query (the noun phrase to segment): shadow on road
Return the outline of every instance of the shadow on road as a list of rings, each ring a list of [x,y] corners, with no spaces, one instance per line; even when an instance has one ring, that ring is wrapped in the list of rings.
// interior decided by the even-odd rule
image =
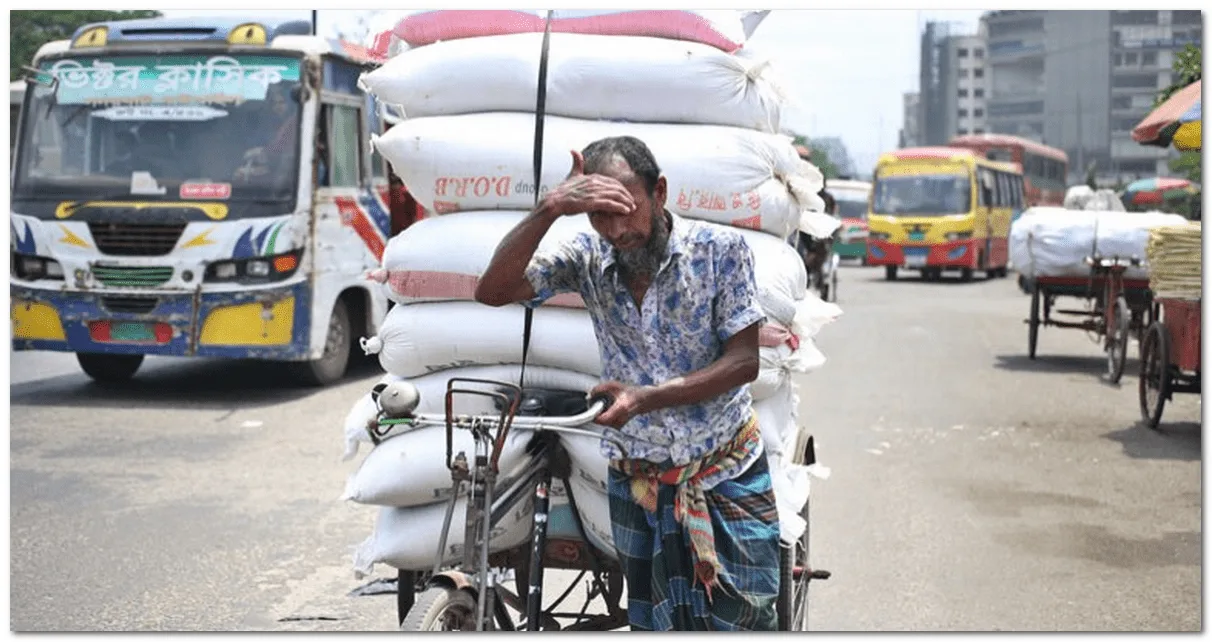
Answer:
[[[1095,378],[1105,379],[1107,361],[1105,356],[1039,355],[1033,361],[1025,353],[1013,355],[996,355],[995,368],[1015,372],[1051,373],[1070,373],[1088,374]],[[1123,377],[1118,385],[1136,385],[1140,360],[1130,357],[1126,360]]]
[[[1197,461],[1201,459],[1202,438],[1202,424],[1197,422],[1177,422],[1168,424],[1163,421],[1158,431],[1153,430],[1142,424],[1104,434],[1104,438],[1118,442],[1122,445],[1124,454],[1135,459],[1148,459],[1190,461]]]
[[[324,389],[305,386],[292,379],[283,364],[273,362],[183,359],[178,362],[163,364],[138,372],[132,380],[120,385],[102,386],[81,374],[73,373],[10,386],[10,404],[26,406],[122,408],[128,407],[175,408],[186,406],[217,409],[262,407],[298,400]],[[351,359],[345,379],[333,385],[383,376],[377,359],[358,355]]]

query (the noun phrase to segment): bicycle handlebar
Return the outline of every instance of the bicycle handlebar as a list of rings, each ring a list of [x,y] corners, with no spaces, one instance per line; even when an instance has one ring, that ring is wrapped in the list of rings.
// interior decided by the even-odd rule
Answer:
[[[612,400],[604,396],[599,396],[590,400],[589,408],[584,412],[577,415],[561,417],[516,415],[511,422],[511,427],[537,430],[567,428],[576,428],[590,423],[611,405]],[[457,415],[451,418],[455,427],[465,427],[474,422],[482,426],[490,428],[498,427],[501,422],[500,417],[495,415]],[[410,418],[408,422],[416,426],[445,426],[448,420],[444,414],[418,414]]]

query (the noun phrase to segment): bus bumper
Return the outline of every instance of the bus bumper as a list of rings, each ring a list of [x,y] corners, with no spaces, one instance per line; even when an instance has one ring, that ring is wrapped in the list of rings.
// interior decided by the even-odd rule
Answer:
[[[858,240],[850,243],[834,243],[833,248],[834,252],[840,257],[845,258],[862,258],[867,255],[866,242],[862,240]]]
[[[920,269],[926,267],[949,269],[976,269],[978,265],[978,246],[981,240],[969,239],[930,245],[901,245],[873,239],[867,239],[867,262],[872,265],[891,265],[911,269]]]
[[[12,349],[115,354],[131,354],[275,360],[304,360],[309,358],[310,291],[305,280],[290,286],[234,292],[175,292],[171,293],[75,291],[11,285]]]

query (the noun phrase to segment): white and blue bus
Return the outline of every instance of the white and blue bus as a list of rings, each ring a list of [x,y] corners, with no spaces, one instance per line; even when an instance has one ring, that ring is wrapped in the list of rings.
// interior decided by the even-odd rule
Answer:
[[[379,263],[386,242],[406,218],[391,215],[387,163],[370,149],[369,135],[383,132],[395,119],[356,86],[359,75],[383,62],[364,48],[314,35],[309,21],[273,22],[242,19],[160,18],[90,24],[78,28],[70,40],[44,44],[34,59],[20,117],[11,181],[11,309],[13,350],[73,351],[86,374],[103,383],[131,378],[147,354],[285,361],[306,381],[320,386],[342,378],[358,336],[375,334],[388,306],[385,295],[362,275]]]

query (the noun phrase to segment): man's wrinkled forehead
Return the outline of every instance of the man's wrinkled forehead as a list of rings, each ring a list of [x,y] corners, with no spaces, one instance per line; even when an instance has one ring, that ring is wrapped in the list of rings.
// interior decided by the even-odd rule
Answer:
[[[626,186],[631,186],[637,184],[642,184],[641,179],[637,176],[628,163],[620,154],[615,154],[605,161],[598,167],[587,169],[587,174],[597,174],[607,176],[617,180]]]

